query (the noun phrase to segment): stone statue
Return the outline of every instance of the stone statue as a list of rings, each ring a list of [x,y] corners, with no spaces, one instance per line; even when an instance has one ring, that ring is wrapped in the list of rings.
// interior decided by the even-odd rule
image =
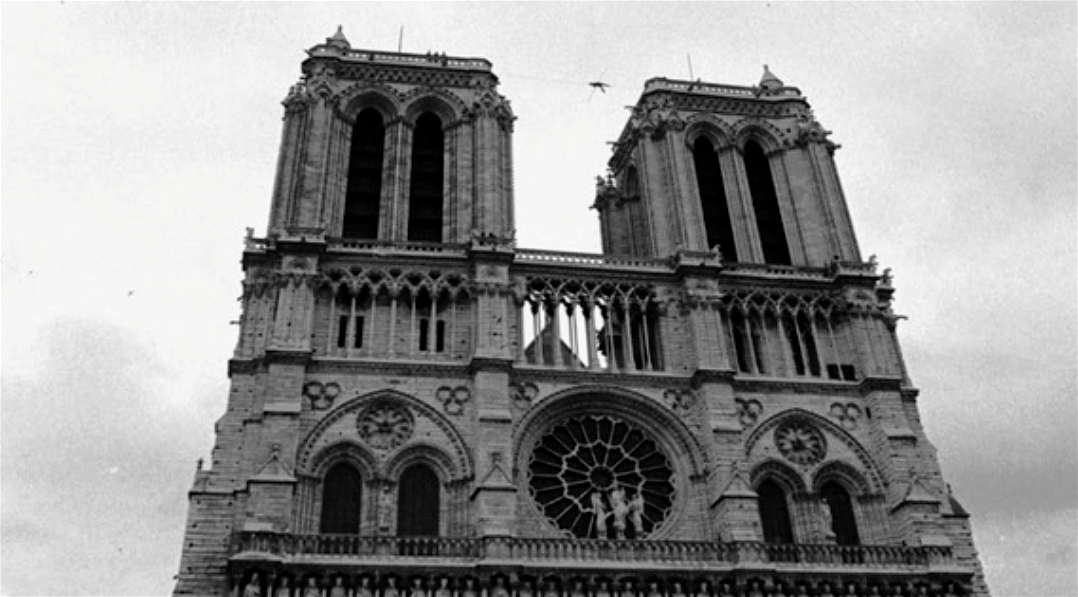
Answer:
[[[417,576],[412,578],[412,584],[408,592],[410,597],[426,597],[426,591],[421,578]]]
[[[573,582],[573,585],[569,597],[587,597],[587,593],[581,580],[578,579]]]
[[[259,574],[255,571],[245,586],[243,592],[243,597],[261,597],[261,590]]]
[[[819,597],[835,597],[831,591],[831,587],[829,583],[824,583],[820,590]]]
[[[434,595],[434,597],[452,597],[452,590],[449,586],[449,580],[447,576],[443,576],[439,578],[439,583]]]
[[[672,587],[670,594],[670,597],[685,597],[684,590],[681,581],[674,581]]]
[[[532,584],[532,580],[525,580],[519,588],[517,593],[518,597],[533,597],[534,593]]]
[[[618,539],[624,539],[626,524],[626,520],[629,510],[625,500],[625,492],[620,486],[616,486],[610,493],[608,497],[611,504],[612,512],[614,519],[614,527]]]
[[[835,538],[834,525],[830,503],[825,499],[821,499],[820,503],[821,517],[823,522],[824,536],[826,540],[833,541]]]
[[[505,581],[502,576],[498,576],[495,580],[495,584],[491,592],[491,597],[509,597],[509,593],[505,585]]]
[[[749,588],[746,594],[749,597],[763,597],[764,593],[759,581],[753,580],[750,584]]]
[[[630,500],[628,506],[630,513],[630,519],[633,525],[637,539],[642,539],[644,535],[643,517],[644,507],[644,501],[641,493],[636,493]]]
[[[288,576],[281,576],[280,584],[275,593],[275,597],[291,597],[291,592],[290,581]]]
[[[302,597],[321,597],[321,591],[317,585],[315,577],[311,576],[307,578],[307,582],[306,586],[303,591]]]
[[[356,597],[373,597],[373,591],[371,587],[371,578],[367,576],[363,576],[360,580],[360,584],[356,591]]]
[[[609,590],[608,581],[604,579],[600,581],[599,587],[595,591],[594,597],[611,597],[611,594]]]
[[[622,584],[622,589],[619,597],[636,597],[636,593],[633,581],[630,579],[625,579]]]
[[[698,584],[696,594],[695,592],[694,597],[710,597],[711,592],[709,583],[705,580],[701,580]]]
[[[396,584],[396,580],[397,580],[395,576],[389,576],[387,580],[387,585],[382,591],[382,597],[400,597],[400,592]]]
[[[545,590],[542,597],[560,597],[560,592],[556,584],[552,579],[547,579],[545,586]]]
[[[475,579],[470,576],[465,579],[465,585],[461,592],[461,597],[478,597],[478,593],[475,587]]]
[[[607,530],[606,519],[608,514],[605,510],[605,506],[603,503],[601,494],[598,492],[592,492],[590,497],[593,511],[596,517],[595,525],[597,533],[597,537],[603,539],[607,538]]]
[[[734,593],[734,589],[731,585],[731,582],[727,580],[723,580],[720,584],[718,595],[718,597],[733,597]]]
[[[329,592],[329,597],[348,597],[348,593],[347,589],[343,586],[343,577],[337,576],[334,583]]]
[[[653,580],[648,583],[648,590],[647,597],[663,597],[662,591],[660,590],[656,581]]]

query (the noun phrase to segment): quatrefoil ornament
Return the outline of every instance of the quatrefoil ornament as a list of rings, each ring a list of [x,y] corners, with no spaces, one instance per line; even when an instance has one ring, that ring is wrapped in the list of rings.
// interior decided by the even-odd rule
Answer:
[[[320,410],[328,409],[333,403],[335,399],[340,393],[340,387],[337,383],[331,382],[324,384],[320,382],[313,381],[307,383],[304,387],[303,393],[310,399],[313,410]]]
[[[754,399],[736,399],[739,420],[743,428],[748,428],[754,426],[763,410],[762,404],[758,401]]]
[[[664,392],[664,400],[673,411],[682,416],[689,413],[696,401],[696,397],[693,391],[688,389],[669,389]]]
[[[443,386],[436,391],[437,398],[443,403],[443,407],[446,412],[451,415],[458,415],[464,412],[465,404],[470,400],[470,390],[462,385],[455,388],[451,388],[447,386]]]
[[[533,383],[529,382],[523,383],[511,383],[510,386],[512,400],[515,405],[522,408],[527,408],[538,395],[539,391],[538,387]]]
[[[830,410],[831,416],[837,419],[843,427],[851,430],[856,428],[861,415],[861,410],[856,404],[852,403],[843,404],[836,402],[831,405]]]

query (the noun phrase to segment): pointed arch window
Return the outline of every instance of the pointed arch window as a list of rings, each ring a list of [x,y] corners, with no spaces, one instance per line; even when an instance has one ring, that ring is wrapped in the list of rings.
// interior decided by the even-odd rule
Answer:
[[[398,488],[398,513],[397,536],[439,536],[440,489],[438,477],[428,465],[416,464],[407,468],[401,475]]]
[[[352,135],[342,236],[349,238],[373,239],[378,237],[380,199],[383,164],[385,130],[380,113],[373,108],[366,108],[357,116]]]
[[[787,265],[791,265],[791,259],[768,158],[759,144],[752,139],[745,144],[743,153],[746,172],[748,179],[756,221],[764,255],[765,263]]]
[[[442,242],[443,211],[444,135],[442,128],[442,122],[435,114],[426,112],[417,119],[413,135],[408,230],[408,240],[436,242]]]
[[[783,544],[793,543],[793,535],[786,493],[780,485],[771,479],[767,479],[757,487],[759,510],[763,531],[764,541],[768,543]]]
[[[709,139],[700,136],[695,142],[693,148],[693,156],[707,239],[708,249],[718,245],[725,260],[734,261],[738,259],[721,170],[718,156]]]
[[[339,463],[330,468],[324,478],[320,530],[324,533],[334,533],[359,534],[362,490],[361,476],[354,467],[346,463]]]
[[[859,545],[860,541],[854,512],[850,495],[843,486],[834,481],[829,481],[823,485],[820,491],[821,498],[825,501],[826,505],[830,510],[832,525],[832,530],[835,534],[835,540],[838,545]]]

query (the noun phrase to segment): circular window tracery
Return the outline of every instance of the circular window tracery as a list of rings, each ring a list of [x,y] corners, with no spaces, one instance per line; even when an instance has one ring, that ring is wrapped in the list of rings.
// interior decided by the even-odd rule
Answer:
[[[357,417],[358,434],[367,444],[376,449],[389,449],[397,447],[410,439],[414,430],[414,419],[406,409],[393,403],[379,402],[369,406],[359,413]]]
[[[635,425],[609,415],[592,415],[569,419],[553,427],[535,444],[528,467],[530,493],[539,509],[553,524],[578,538],[643,538],[662,525],[670,513],[675,497],[673,472],[669,460],[653,438]]]
[[[822,460],[827,450],[826,441],[823,435],[816,427],[804,420],[792,418],[778,425],[774,433],[775,443],[781,453],[789,460],[800,465],[812,465]]]

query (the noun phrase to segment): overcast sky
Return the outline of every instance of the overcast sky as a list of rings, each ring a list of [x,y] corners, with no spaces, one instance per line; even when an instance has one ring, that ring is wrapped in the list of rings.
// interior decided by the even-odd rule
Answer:
[[[689,78],[689,55],[696,78],[745,86],[758,82],[764,63],[789,85],[799,86],[842,149],[835,155],[862,249],[894,272],[901,340],[929,436],[958,498],[968,508],[990,586],[996,595],[1076,595],[1078,483],[1076,181],[1076,4],[482,4],[94,4],[54,3],[2,7],[2,467],[2,594],[165,594],[173,587],[196,458],[208,456],[228,392],[226,364],[236,341],[243,228],[265,233],[285,93],[298,76],[303,52],[342,25],[353,47],[395,50],[402,25],[404,50],[490,58],[519,119],[514,137],[518,240],[521,247],[599,251],[592,185],[647,77]],[[611,84],[604,94],[586,85],[595,79]]]

